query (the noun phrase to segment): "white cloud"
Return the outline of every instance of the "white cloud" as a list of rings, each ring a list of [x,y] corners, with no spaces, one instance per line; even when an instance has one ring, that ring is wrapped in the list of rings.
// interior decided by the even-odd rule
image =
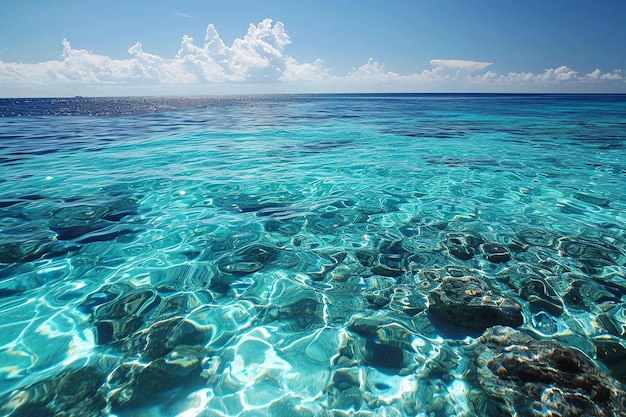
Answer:
[[[404,86],[406,91],[549,91],[563,87],[584,87],[592,82],[599,86],[602,81],[616,81],[625,80],[619,69],[605,74],[599,69],[583,76],[567,66],[560,66],[556,68],[549,68],[540,73],[524,72],[511,72],[505,75],[500,75],[493,71],[479,72],[494,64],[488,62],[442,59],[434,59],[430,61],[432,68],[415,73],[403,75],[385,70],[385,65],[370,58],[367,63],[351,71],[345,79],[351,83],[362,82],[362,86],[372,85],[378,82],[387,86],[393,83]],[[623,85],[620,90],[625,90]]]
[[[621,70],[616,69],[609,73],[602,73],[601,69],[597,69],[585,75],[585,78],[591,80],[622,80],[624,79],[621,74]]]
[[[561,66],[554,69],[553,68],[545,69],[543,73],[535,74],[531,72],[523,72],[519,73],[515,72],[511,72],[505,76],[501,76],[494,79],[494,81],[503,82],[523,82],[546,83],[553,83],[578,79],[577,72],[566,66]]]
[[[346,77],[350,79],[367,80],[386,81],[393,80],[397,80],[401,78],[400,74],[385,71],[385,63],[382,64],[376,61],[372,58],[369,58],[367,63],[357,68],[353,68],[351,72]]]
[[[561,81],[574,80],[577,76],[577,72],[571,69],[566,66],[561,66],[555,69],[546,69],[544,73],[541,76],[543,80],[549,81],[554,80]]]
[[[593,79],[599,79],[602,74],[600,69],[597,69],[592,72],[585,75],[586,78]]]
[[[61,60],[42,62],[34,64],[7,63],[0,61],[0,84],[28,84],[73,83],[90,84],[113,83],[175,84],[196,83],[299,81],[314,81],[330,77],[321,60],[302,64],[284,53],[285,47],[292,43],[281,21],[274,24],[271,19],[265,19],[257,25],[250,24],[246,36],[234,40],[231,46],[226,46],[213,25],[208,26],[204,44],[198,47],[191,36],[184,35],[180,47],[174,58],[168,59],[145,52],[139,42],[128,49],[130,59],[116,60],[84,50],[72,48],[70,42],[64,39]]]
[[[437,59],[432,59],[430,62],[431,66],[435,67],[439,67],[447,69],[451,69],[471,73],[483,70],[494,63],[488,62],[482,62],[466,60]]]
[[[324,66],[324,62],[320,59],[318,59],[312,63],[299,64],[296,60],[288,56],[285,60],[285,67],[283,72],[279,79],[281,81],[287,82],[310,81],[327,81],[335,79]]]
[[[347,75],[347,79],[353,81],[386,82],[409,82],[432,81],[440,81],[453,78],[456,72],[451,72],[442,66],[438,66],[430,70],[425,70],[419,73],[407,74],[403,75],[392,71],[386,71],[384,63],[380,63],[372,58],[369,58],[367,63],[357,68],[353,68],[351,72]]]
[[[59,60],[27,64],[0,61],[0,95],[28,94],[26,90],[42,94],[43,89],[65,92],[69,95],[104,92],[108,94],[134,94],[130,90],[159,94],[164,91],[171,93],[210,93],[214,91],[245,91],[246,85],[255,84],[253,91],[293,91],[330,92],[353,91],[545,91],[566,88],[587,90],[626,91],[626,79],[619,68],[608,73],[598,69],[583,75],[565,65],[546,69],[542,72],[514,72],[499,74],[489,68],[494,64],[490,62],[450,59],[431,59],[431,68],[417,72],[405,74],[387,70],[385,64],[370,57],[367,62],[344,75],[333,75],[321,59],[302,64],[285,52],[291,41],[283,24],[267,18],[256,25],[250,24],[245,35],[226,46],[214,25],[208,25],[203,42],[197,45],[192,37],[184,35],[177,53],[169,59],[144,51],[140,41],[128,48],[128,59],[115,59],[86,50],[73,48],[68,40],[62,40],[63,51]],[[179,12],[180,17],[190,17]]]

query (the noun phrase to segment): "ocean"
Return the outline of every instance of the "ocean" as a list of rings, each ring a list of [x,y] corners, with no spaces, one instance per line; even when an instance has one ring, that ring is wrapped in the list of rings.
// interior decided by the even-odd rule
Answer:
[[[333,416],[626,416],[626,118],[626,95],[339,94],[199,97],[0,99],[0,416]]]

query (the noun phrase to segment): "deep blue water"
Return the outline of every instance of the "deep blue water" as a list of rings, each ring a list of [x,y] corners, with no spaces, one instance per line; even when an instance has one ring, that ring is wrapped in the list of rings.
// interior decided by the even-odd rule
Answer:
[[[625,415],[626,366],[626,95],[463,95],[376,94],[158,98],[0,99],[0,415],[239,416],[389,416],[576,415]]]

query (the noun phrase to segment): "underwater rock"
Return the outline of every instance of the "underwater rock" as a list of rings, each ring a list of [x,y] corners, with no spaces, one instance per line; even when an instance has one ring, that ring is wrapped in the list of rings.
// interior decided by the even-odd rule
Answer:
[[[488,330],[477,341],[473,348],[473,358],[468,380],[480,394],[473,393],[470,403],[476,414],[492,417],[511,416],[537,416],[556,415],[564,417],[587,416],[621,416],[626,408],[626,393],[622,384],[605,374],[580,350],[563,346],[551,341],[539,341],[512,329],[498,326]]]
[[[413,333],[405,326],[405,322],[394,320],[399,316],[395,315],[380,315],[376,316],[354,316],[348,324],[348,329],[362,336],[371,337],[378,343],[395,347],[402,350],[413,351],[411,343],[413,338]]]
[[[585,284],[586,280],[583,275],[573,274],[565,274],[561,277],[564,283],[563,296],[563,302],[571,308],[586,309],[588,300],[587,301],[586,293],[581,289]]]
[[[419,289],[416,285],[400,285],[395,287],[390,295],[390,300],[388,308],[393,311],[400,311],[412,316],[413,316],[427,309],[427,298]]]
[[[626,338],[626,306],[622,303],[616,302],[608,305],[608,309],[606,306],[601,306],[603,312],[597,315],[597,321],[599,325],[609,333],[622,338]]]
[[[541,311],[531,317],[530,318],[529,323],[535,329],[544,335],[553,335],[558,332],[560,327],[558,322],[556,321],[554,317],[543,311]]]
[[[497,278],[516,291],[520,296],[528,301],[533,309],[546,311],[551,314],[558,317],[563,313],[564,306],[562,301],[556,291],[548,281],[546,274],[551,274],[551,272],[530,264],[520,263],[503,270],[496,274]]]
[[[465,276],[459,277],[447,276],[441,281],[440,285],[429,293],[429,310],[435,318],[451,325],[475,331],[480,331],[495,325],[505,325],[513,327],[517,327],[523,324],[523,318],[521,306],[515,301],[504,296],[498,291],[476,276]]]
[[[30,262],[40,258],[46,253],[47,247],[52,240],[48,238],[48,242],[44,241],[39,241],[15,239],[7,239],[0,242],[0,264],[5,264],[21,262],[21,263]]]
[[[268,206],[259,210],[255,214],[255,216],[260,217],[267,218],[268,220],[273,219],[286,219],[299,216],[299,212],[293,208],[295,207],[277,205],[275,206]]]
[[[226,274],[241,275],[246,275],[261,270],[269,263],[278,258],[279,254],[279,250],[268,245],[255,243],[243,247],[217,261],[217,265],[220,271]]]
[[[517,232],[517,240],[525,245],[552,248],[556,246],[558,235],[557,237],[556,233],[548,229],[525,229]]]
[[[362,396],[362,391],[360,387],[359,374],[358,368],[354,367],[348,368],[339,368],[334,371],[330,384],[327,389],[328,401],[328,407],[332,409],[353,410],[358,411],[361,407],[363,399]]]
[[[218,273],[217,269],[212,263],[204,262],[191,262],[183,264],[175,265],[163,268],[155,268],[150,271],[150,283],[161,293],[184,292],[197,292],[206,289]]]
[[[371,307],[377,309],[386,307],[394,311],[400,311],[412,316],[426,309],[426,299],[416,284],[409,285],[405,284],[398,284],[398,281],[394,278],[377,275],[366,277],[354,277],[348,280],[350,285],[354,285],[360,291]]]
[[[479,246],[485,257],[489,262],[496,263],[505,263],[511,260],[511,256],[505,247],[506,246],[496,243],[486,243]]]
[[[178,292],[166,297],[162,297],[162,302],[155,308],[151,315],[151,318],[157,320],[162,320],[167,319],[188,313],[201,305],[210,304],[214,302],[214,298],[210,292],[206,290],[196,290],[192,293]]]
[[[611,375],[623,383],[626,383],[626,348],[624,339],[614,338],[616,337],[600,336],[593,339],[593,342],[596,348],[597,358],[611,370]]]
[[[14,417],[51,416],[67,417],[74,416],[95,416],[104,415],[105,399],[99,390],[106,378],[106,374],[97,366],[86,366],[78,369],[66,371],[35,383],[23,389],[14,390],[9,394],[0,398],[0,411],[2,415]]]
[[[135,197],[124,197],[113,200],[110,204],[109,203],[107,212],[103,215],[102,219],[112,222],[118,222],[128,216],[133,216],[138,214],[139,208],[138,202],[136,201]]]
[[[527,281],[521,284],[520,292],[520,296],[529,301],[532,306],[546,311],[555,316],[560,316],[563,312],[563,304],[550,284],[540,276],[535,276],[533,277],[529,277]]]
[[[96,329],[96,339],[98,344],[103,344],[114,343],[122,340],[131,335],[142,326],[146,318],[146,313],[153,309],[161,302],[161,298],[154,290],[139,288],[130,291],[96,307],[93,314],[95,321],[94,325]]]
[[[142,359],[147,361],[154,360],[171,352],[174,347],[181,345],[196,345],[202,343],[204,339],[204,333],[191,322],[180,317],[175,317],[154,323],[149,328],[141,330],[132,335],[126,348],[127,351],[139,353]]]
[[[14,265],[0,271],[0,298],[20,295],[25,292],[39,288],[46,283],[46,277],[41,274],[25,273],[20,273],[20,266]],[[25,269],[24,265],[20,265]]]
[[[355,256],[362,266],[367,267],[371,267],[375,261],[377,256],[377,252],[373,250],[369,249],[361,249],[354,252]]]
[[[191,346],[183,345],[175,348],[166,355],[147,364],[134,361],[121,364],[109,375],[105,386],[107,390],[107,399],[114,413],[132,406],[137,406],[154,400],[153,395],[172,389],[180,388],[182,385],[192,383],[196,380],[201,381],[201,361],[206,353],[206,349],[200,346]]]
[[[386,317],[382,316],[376,317],[363,317],[359,316],[352,318],[348,325],[348,329],[364,337],[365,341],[362,354],[365,364],[381,368],[393,370],[397,372],[408,365],[409,358],[406,352],[415,352],[411,344],[413,340],[413,333],[403,326],[401,322],[394,322],[392,316]]]
[[[34,261],[43,257],[50,258],[64,255],[71,251],[79,249],[81,245],[93,242],[114,240],[119,236],[136,233],[138,229],[136,224],[120,222],[124,217],[137,214],[137,202],[130,197],[120,198],[113,196],[98,196],[98,203],[92,203],[95,197],[70,198],[62,200],[53,199],[37,196],[36,200],[44,200],[53,206],[49,209],[43,210],[39,207],[30,211],[27,203],[32,200],[26,195],[21,201],[26,203],[23,207],[6,217],[15,221],[13,227],[3,228],[0,246],[0,263],[21,263]],[[10,210],[16,208],[11,205]]]
[[[371,273],[387,276],[393,277],[397,277],[403,275],[406,271],[403,265],[403,258],[398,255],[389,255],[381,254],[378,258],[378,262],[374,265],[370,267]]]
[[[315,281],[328,281],[334,270],[348,257],[348,253],[343,251],[338,251],[335,249],[330,250],[316,249],[307,255],[300,253],[299,261],[304,264],[311,264],[315,265],[315,268],[306,269],[304,272],[308,275]],[[312,259],[305,259],[308,257]]]
[[[328,275],[327,278],[334,286],[348,281],[356,276],[366,276],[371,275],[371,270],[369,270],[360,263],[352,253],[348,253],[346,259],[340,264],[333,268]]]
[[[405,273],[406,269],[404,265],[404,249],[402,254],[387,254],[371,249],[362,249],[355,251],[355,255],[362,266],[369,267],[373,274],[391,277],[397,277]]]
[[[259,316],[263,323],[278,322],[281,327],[287,327],[293,330],[301,330],[310,329],[318,327],[324,323],[323,314],[323,303],[311,296],[293,302],[289,304],[281,306],[272,306],[262,310]]]
[[[98,204],[91,204],[92,198],[81,198],[74,201],[67,200],[65,206],[56,211],[49,221],[49,228],[56,233],[58,240],[72,240],[82,243],[90,243],[96,241],[106,241],[116,239],[119,235],[134,233],[136,229],[129,227],[121,227],[120,223],[125,217],[137,214],[138,210],[137,202],[131,198],[118,198],[107,196],[99,196]]]
[[[566,283],[564,290],[563,301],[570,307],[586,310],[591,312],[602,311],[605,306],[610,309],[614,305],[622,305],[622,296],[626,295],[626,289],[616,284],[595,278],[580,274],[567,273],[560,276],[562,281]]]
[[[601,242],[595,242],[587,239],[567,237],[559,238],[558,247],[561,256],[575,259],[581,263],[583,272],[593,274],[599,272],[603,267],[615,265],[624,265],[624,254],[615,246]]]
[[[421,367],[417,367],[415,375],[418,380],[414,398],[419,409],[407,415],[424,415],[436,417],[441,417],[457,415],[471,415],[460,412],[459,403],[466,402],[467,384],[461,381],[458,376],[466,372],[466,359],[457,352],[457,348],[444,343],[431,352]]]
[[[444,244],[451,256],[461,260],[471,260],[479,250],[480,245],[484,243],[484,238],[470,234],[457,232],[452,232],[447,234]]]
[[[44,258],[50,258],[62,256],[72,251],[78,250],[81,246],[70,242],[58,241],[55,233],[48,229],[48,225],[47,221],[43,219],[27,220],[15,218],[8,219],[4,218],[6,223],[16,222],[16,224],[10,227],[5,227],[0,230],[0,264],[21,263],[25,263],[34,261]]]
[[[106,284],[102,286],[97,290],[87,295],[85,299],[79,304],[78,309],[84,313],[88,314],[92,314],[97,307],[108,303],[125,293],[127,293],[135,289],[134,285],[127,283],[114,283],[112,284]]]
[[[404,367],[408,361],[405,357],[403,352],[400,348],[379,342],[377,339],[367,338],[365,347],[366,351],[365,360],[366,358],[365,364],[379,368],[396,370],[398,371]]]
[[[378,252],[389,255],[393,255],[404,256],[410,254],[404,247],[403,243],[403,239],[400,239],[394,236],[387,236],[380,238],[376,245]]]
[[[372,307],[379,308],[386,306],[391,300],[391,295],[393,292],[393,288],[396,284],[396,280],[392,278],[379,275],[373,275],[366,277],[354,277],[349,279],[349,283],[354,285],[357,291],[361,290],[361,293]]]
[[[450,384],[455,378],[454,373],[462,358],[460,356],[455,350],[454,348],[446,344],[440,346],[436,355],[430,358],[425,362],[423,367],[418,372],[417,377],[422,381],[429,384],[438,385],[442,388],[445,386]]]
[[[98,320],[94,323],[96,344],[103,345],[119,342],[123,340],[141,327],[145,320],[139,316],[135,315],[122,319],[115,319],[111,320],[107,319],[102,320]]]
[[[268,219],[263,224],[265,229],[268,233],[272,233],[279,234],[286,237],[293,237],[300,233],[302,229],[302,225],[298,222],[291,219]]]
[[[85,205],[74,205],[64,207],[57,211],[50,220],[49,228],[56,233],[59,240],[70,240],[75,239],[84,235],[107,227],[110,224],[102,218],[107,214],[107,208],[99,206]]]
[[[139,288],[127,292],[106,303],[101,305],[96,308],[94,314],[96,318],[120,319],[139,314],[144,313],[153,308],[160,303],[161,297],[153,290],[149,288]]]
[[[200,297],[205,296],[203,291],[192,295],[183,293],[173,295],[164,299],[151,289],[135,289],[127,284],[112,284],[104,287],[89,296],[82,304],[82,308],[91,307],[94,311],[96,342],[101,345],[108,344],[116,344],[125,354],[140,354],[143,360],[151,360],[166,354],[176,345],[194,345],[202,342],[205,334],[190,322],[180,316],[200,305]]]

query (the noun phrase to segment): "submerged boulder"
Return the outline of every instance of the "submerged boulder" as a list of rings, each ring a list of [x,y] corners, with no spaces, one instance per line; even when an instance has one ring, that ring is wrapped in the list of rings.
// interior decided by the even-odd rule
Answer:
[[[581,238],[563,237],[558,241],[558,249],[561,256],[575,259],[580,262],[582,271],[591,274],[597,273],[604,267],[616,265],[624,265],[625,257],[618,247],[612,245],[601,241],[594,241]]]
[[[268,245],[258,243],[254,243],[243,247],[219,259],[217,263],[218,268],[222,273],[243,276],[261,270],[268,264],[277,259],[280,253],[279,249],[273,247]]]
[[[626,348],[624,339],[603,335],[592,339],[596,349],[597,358],[611,369],[611,375],[623,383],[626,383]]]
[[[324,325],[324,305],[322,301],[313,296],[309,296],[284,305],[272,305],[260,311],[259,317],[263,323],[275,323],[282,328],[305,330],[317,328]]]
[[[508,298],[479,278],[474,276],[464,276],[458,277],[448,276],[443,278],[439,286],[432,290],[429,295],[429,311],[436,319],[451,325],[474,331],[480,331],[495,325],[504,325],[512,327],[517,327],[523,324],[522,307],[512,299]]]
[[[181,345],[176,347],[166,355],[148,363],[133,361],[124,363],[117,367],[109,376],[103,388],[107,393],[107,399],[113,411],[119,411],[130,407],[139,406],[154,401],[155,396],[166,391],[178,388],[187,384],[202,381],[201,372],[201,360],[206,354],[206,350],[200,346]]]
[[[517,234],[517,240],[521,245],[526,246],[535,246],[549,248],[554,248],[557,242],[558,236],[555,232],[549,229],[533,229],[529,228],[521,230]]]
[[[106,405],[104,397],[99,389],[106,379],[106,372],[98,365],[87,365],[81,368],[67,370],[34,383],[24,388],[15,390],[6,395],[0,396],[0,413],[4,416],[22,417],[35,416],[60,416],[65,417],[81,415],[88,416],[95,416],[104,415],[104,410]]]
[[[535,265],[524,263],[519,263],[497,273],[496,276],[500,281],[505,283],[519,294],[523,298],[529,302],[531,310],[543,310],[555,316],[561,316],[564,309],[563,303],[559,295],[551,284],[551,280],[555,277],[550,271]]]
[[[586,416],[623,416],[626,409],[626,393],[622,384],[605,374],[582,351],[550,341],[540,341],[510,328],[498,326],[488,330],[477,341],[473,348],[473,354],[468,381],[476,388],[470,401],[477,415],[490,416],[544,416],[548,415],[565,417]]]
[[[486,243],[482,245],[481,244],[480,248],[484,255],[487,260],[492,263],[505,263],[511,260],[511,256],[505,246],[497,243]]]
[[[365,364],[380,368],[386,369],[392,372],[398,372],[409,365],[409,354],[415,351],[412,345],[414,334],[410,328],[411,320],[393,313],[370,316],[354,316],[348,324],[348,329],[362,337],[364,342],[361,353]]]
[[[469,260],[474,258],[475,254],[479,252],[481,246],[484,242],[484,238],[472,234],[456,232],[447,233],[444,244],[450,255],[461,260]]]

